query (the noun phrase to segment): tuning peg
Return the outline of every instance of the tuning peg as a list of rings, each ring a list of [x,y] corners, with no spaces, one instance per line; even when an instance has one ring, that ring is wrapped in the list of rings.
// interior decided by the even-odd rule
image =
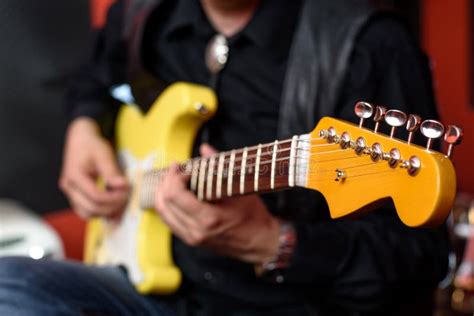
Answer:
[[[448,125],[447,131],[446,132],[444,136],[444,140],[449,144],[447,154],[448,157],[451,157],[453,148],[455,145],[459,145],[461,143],[463,136],[463,129],[460,127],[453,125]]]
[[[360,119],[359,128],[362,128],[364,120],[371,117],[373,113],[373,106],[370,104],[366,102],[357,102],[355,106],[355,113]]]
[[[401,126],[405,124],[407,120],[407,116],[404,112],[397,110],[388,110],[385,115],[385,122],[393,128],[391,128],[390,137],[392,138],[394,137],[396,128]]]
[[[377,133],[378,131],[380,122],[383,120],[386,114],[387,110],[385,107],[381,106],[376,106],[374,116],[374,118],[373,118],[375,122],[374,132]]]
[[[442,136],[444,132],[444,128],[443,124],[437,121],[433,120],[426,120],[421,123],[420,129],[423,135],[428,138],[427,147],[425,148],[430,149],[432,144],[433,139],[436,139]]]
[[[408,144],[411,144],[414,132],[416,132],[418,129],[421,123],[421,117],[418,115],[414,114],[410,114],[408,117],[406,128],[406,129],[409,133],[408,138]]]

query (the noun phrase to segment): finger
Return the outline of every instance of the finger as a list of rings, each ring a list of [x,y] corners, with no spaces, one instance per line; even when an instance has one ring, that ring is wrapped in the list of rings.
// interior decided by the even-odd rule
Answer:
[[[106,188],[108,191],[123,190],[128,191],[129,189],[129,184],[127,180],[124,176],[115,176],[107,179],[106,184]]]
[[[161,218],[174,234],[184,241],[189,240],[189,234],[190,230],[189,226],[186,222],[182,220],[181,216],[177,215],[180,213],[174,206],[170,205],[169,206],[160,208],[158,212]]]
[[[168,212],[167,216],[173,216],[174,222],[178,223],[187,230],[191,229],[195,231],[200,229],[202,225],[199,214],[203,206],[196,198],[194,194],[189,191],[187,187],[187,183],[190,177],[179,172],[177,164],[172,164],[167,175],[163,179],[160,185],[156,189],[156,195],[158,202],[156,205],[157,208],[161,207],[163,210],[158,209],[159,213],[164,212]]]
[[[126,204],[127,199],[117,200],[116,202],[105,204],[99,204],[92,201],[78,189],[70,190],[68,196],[73,205],[77,206],[84,214],[85,211],[88,215],[88,217],[95,216],[101,216],[108,217],[115,216],[120,213],[124,208]]]
[[[199,201],[194,194],[185,187],[178,187],[178,185],[174,185],[176,186],[171,186],[171,188],[177,188],[167,196],[167,203],[172,204],[186,213],[190,216],[195,218],[199,216],[199,211],[202,207],[204,203]]]
[[[100,175],[104,178],[107,183],[114,178],[123,178],[124,181],[126,181],[122,174],[122,172],[119,166],[113,150],[111,146],[108,144],[102,147],[101,150],[95,152],[95,166]]]
[[[218,152],[215,148],[211,146],[207,143],[203,143],[200,147],[200,152],[201,156],[206,157],[212,156]]]
[[[189,245],[194,246],[202,246],[206,244],[209,239],[213,237],[210,231],[208,231],[198,223],[195,219],[190,217],[184,212],[175,206],[171,204],[162,212],[163,219],[173,232],[177,236],[182,240]]]
[[[174,234],[184,241],[188,238],[186,234],[188,230],[189,225],[187,220],[183,220],[181,216],[177,216],[180,212],[175,206],[167,202],[165,196],[165,190],[161,190],[158,186],[157,191],[155,198],[155,208],[157,212],[160,216],[163,221],[171,230]]]
[[[85,197],[80,191],[76,190],[68,190],[68,198],[72,207],[74,211],[80,215],[80,217],[86,219],[96,215],[98,206]]]
[[[72,187],[77,190],[81,191],[82,194],[86,196],[89,200],[98,205],[101,206],[120,203],[127,199],[128,195],[128,190],[124,189],[120,190],[116,190],[106,191],[99,189],[94,178],[89,175],[82,173],[76,173],[71,181]]]

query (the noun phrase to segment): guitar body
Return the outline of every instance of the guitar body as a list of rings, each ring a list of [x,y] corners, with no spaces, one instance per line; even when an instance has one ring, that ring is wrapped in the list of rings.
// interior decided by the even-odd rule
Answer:
[[[140,198],[136,192],[140,191],[142,176],[147,170],[164,168],[174,161],[182,161],[190,157],[195,137],[201,125],[215,113],[217,106],[217,100],[212,90],[206,87],[185,83],[175,83],[167,88],[155,102],[147,114],[143,115],[138,106],[124,105],[120,110],[116,125],[116,146],[119,160],[127,177],[133,186],[131,196],[123,216],[118,220],[95,219],[89,222],[87,229],[85,256],[86,262],[92,264],[102,264],[122,265],[127,268],[130,279],[139,292],[167,294],[177,290],[181,282],[181,273],[174,263],[172,256],[172,234],[153,209],[142,210],[140,206]]]

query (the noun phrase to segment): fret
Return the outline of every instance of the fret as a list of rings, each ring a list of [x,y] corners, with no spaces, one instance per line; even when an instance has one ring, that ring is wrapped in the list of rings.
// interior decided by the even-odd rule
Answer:
[[[205,158],[201,158],[200,161],[199,175],[198,182],[198,193],[197,195],[198,199],[202,201],[204,198],[204,191],[205,179],[207,163],[207,159]]]
[[[270,184],[270,188],[273,190],[275,187],[275,173],[276,161],[278,150],[278,141],[275,141],[273,146],[272,153],[271,172]]]
[[[154,195],[154,189],[158,183],[160,178],[160,174],[153,173],[149,173],[144,175],[142,186],[145,190],[148,203],[148,205],[153,205]]]
[[[212,197],[213,177],[215,165],[215,162],[216,156],[214,155],[210,158],[209,163],[209,167],[207,173],[206,199],[211,201]]]
[[[245,192],[245,182],[246,168],[248,152],[248,148],[246,147],[245,147],[242,154],[240,172],[240,194],[244,194]]]
[[[145,173],[142,179],[142,183],[140,185],[140,181],[135,181],[135,185],[138,190],[140,193],[140,206],[144,206],[144,207],[150,204],[150,197],[149,190],[148,188],[151,176]]]
[[[308,168],[308,164],[310,157],[310,141],[311,137],[308,133],[303,135],[299,136],[299,140],[298,144],[296,164],[295,169],[296,169],[295,180],[295,184],[298,186],[305,187],[307,184]]]
[[[195,193],[197,192],[197,188],[198,176],[199,166],[200,160],[198,159],[193,159],[192,164],[191,176],[190,185],[190,190]]]
[[[254,184],[254,191],[257,192],[259,187],[259,182],[260,164],[261,156],[262,146],[263,145],[259,144],[257,150],[255,165]]]
[[[218,166],[217,171],[216,190],[216,198],[219,199],[221,198],[222,194],[222,179],[224,170],[225,154],[224,152],[223,152],[219,154]]]
[[[295,183],[295,171],[296,161],[295,161],[297,149],[298,136],[293,136],[292,139],[291,143],[290,156],[288,177],[288,181],[289,187],[294,187]]]
[[[235,158],[236,154],[235,150],[232,150],[231,153],[230,158],[228,171],[227,186],[227,196],[230,197],[232,196],[232,187],[233,183],[232,181],[234,172]]]

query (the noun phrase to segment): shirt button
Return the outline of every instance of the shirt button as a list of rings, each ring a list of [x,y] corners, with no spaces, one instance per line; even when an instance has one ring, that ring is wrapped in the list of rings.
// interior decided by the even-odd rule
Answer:
[[[285,280],[284,276],[282,275],[277,275],[275,279],[276,283],[279,283],[280,284],[284,282]]]
[[[206,281],[210,282],[214,281],[214,276],[211,272],[207,271],[208,272],[205,272],[203,276]]]

